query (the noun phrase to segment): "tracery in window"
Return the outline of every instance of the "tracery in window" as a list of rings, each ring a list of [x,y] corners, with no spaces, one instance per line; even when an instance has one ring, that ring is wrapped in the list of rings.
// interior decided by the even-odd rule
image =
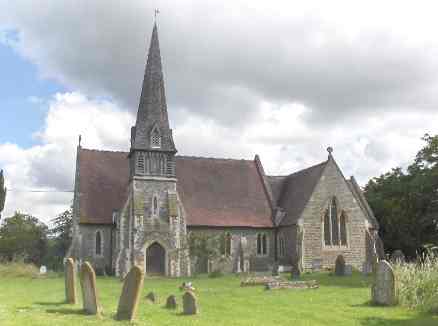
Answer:
[[[285,250],[286,245],[285,244],[285,240],[283,236],[280,236],[279,239],[279,255],[280,257],[284,257],[285,256],[286,248]]]
[[[266,234],[262,233],[258,233],[260,234],[257,234],[257,254],[260,255],[267,255],[267,238]]]
[[[339,217],[338,212],[337,202],[335,197],[333,197],[325,211],[323,220],[324,236],[324,244],[327,246],[347,246],[347,236],[346,217],[344,211]]]

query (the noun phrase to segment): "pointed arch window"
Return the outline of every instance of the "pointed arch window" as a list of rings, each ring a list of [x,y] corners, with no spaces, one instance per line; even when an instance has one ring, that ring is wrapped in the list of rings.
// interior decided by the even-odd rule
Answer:
[[[95,255],[97,256],[101,256],[103,251],[103,243],[102,232],[99,230],[97,230],[95,236]]]
[[[347,246],[347,227],[346,225],[347,221],[346,216],[344,211],[339,216],[338,208],[338,204],[335,196],[330,201],[329,205],[325,211],[323,219],[324,243],[325,246]]]
[[[157,195],[154,195],[152,201],[152,215],[154,216],[158,216],[158,200]]]
[[[264,233],[258,233],[257,236],[257,255],[262,256],[268,255],[267,254],[268,250],[267,241],[267,235]]]
[[[151,132],[150,139],[151,147],[154,148],[161,148],[161,135],[158,126],[154,126],[154,127]]]
[[[225,233],[223,238],[223,242],[221,246],[221,251],[222,255],[227,256],[231,256],[232,238],[231,234],[227,232],[228,233]]]
[[[280,257],[284,257],[286,253],[286,249],[285,238],[282,236],[280,236],[279,239],[279,255]]]

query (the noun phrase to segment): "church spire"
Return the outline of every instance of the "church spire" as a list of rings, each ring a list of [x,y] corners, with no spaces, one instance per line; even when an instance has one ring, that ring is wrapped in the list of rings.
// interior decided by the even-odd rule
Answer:
[[[176,149],[173,141],[172,132],[169,126],[163,74],[158,35],[157,25],[155,21],[152,34],[145,71],[137,116],[136,124],[131,133],[131,151],[136,150],[148,150],[172,152],[175,153]]]

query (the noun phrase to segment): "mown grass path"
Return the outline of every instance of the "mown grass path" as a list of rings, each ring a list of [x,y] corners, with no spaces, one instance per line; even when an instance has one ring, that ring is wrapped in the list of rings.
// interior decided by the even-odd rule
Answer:
[[[375,307],[369,305],[369,280],[357,273],[350,277],[337,278],[321,272],[321,274],[304,275],[304,279],[317,279],[321,285],[317,290],[289,290],[267,291],[262,287],[239,287],[240,279],[232,275],[215,279],[201,277],[192,279],[199,301],[201,313],[196,316],[181,316],[181,293],[178,288],[184,279],[151,278],[145,280],[142,298],[135,324],[140,325],[290,325],[304,326],[333,325],[339,326],[348,325],[429,326],[438,325],[438,316],[426,315],[400,307]],[[17,325],[125,325],[130,323],[114,321],[114,317],[122,284],[115,278],[98,278],[97,283],[104,314],[100,320],[93,316],[84,315],[81,309],[81,304],[73,305],[64,304],[64,281],[62,277],[42,279],[16,278],[0,278],[0,326]],[[178,311],[169,311],[163,308],[166,298],[169,294],[176,294],[179,306]],[[154,305],[147,302],[144,297],[149,291],[153,291],[158,295],[159,303]]]

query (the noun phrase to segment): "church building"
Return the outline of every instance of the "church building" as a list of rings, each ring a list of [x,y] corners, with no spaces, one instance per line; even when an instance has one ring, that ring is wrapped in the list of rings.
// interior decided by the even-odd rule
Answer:
[[[245,272],[268,271],[276,264],[307,270],[333,267],[337,256],[342,253],[347,263],[358,269],[368,262],[377,236],[378,224],[361,190],[353,177],[346,180],[333,156],[332,149],[328,148],[328,158],[319,164],[282,176],[267,175],[258,154],[251,160],[182,156],[177,154],[178,139],[174,138],[169,124],[161,57],[156,23],[152,33],[135,126],[131,130],[130,152],[116,152],[81,148],[81,143],[77,148],[77,155],[73,209],[73,240],[67,255],[81,261],[89,261],[98,272],[114,273],[122,278],[134,264],[144,269],[146,275],[186,276],[201,272],[209,272],[219,269],[225,272]],[[187,239],[189,234],[220,239],[221,255],[215,259],[204,259],[191,255]]]

